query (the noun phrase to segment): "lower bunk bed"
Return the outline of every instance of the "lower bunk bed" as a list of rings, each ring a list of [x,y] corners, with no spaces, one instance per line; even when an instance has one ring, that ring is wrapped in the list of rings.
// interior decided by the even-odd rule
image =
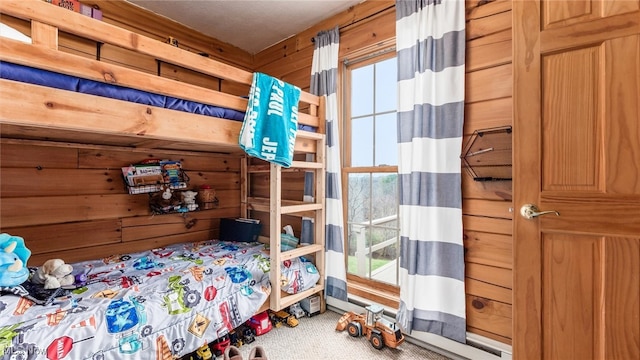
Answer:
[[[43,286],[28,280],[19,286],[3,289],[0,301],[0,359],[139,359],[177,359],[226,335],[246,322],[255,314],[265,310],[271,290],[269,275],[271,265],[268,246],[257,242],[211,241],[182,243],[141,252],[119,254],[104,258],[72,264],[75,274],[85,274],[86,283],[71,287],[45,290]],[[319,278],[317,268],[303,257],[288,259],[281,264],[282,290],[292,294],[315,286]]]

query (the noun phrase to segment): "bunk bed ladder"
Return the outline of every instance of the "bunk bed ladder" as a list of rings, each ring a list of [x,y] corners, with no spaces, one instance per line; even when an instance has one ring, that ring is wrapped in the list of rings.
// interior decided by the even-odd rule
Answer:
[[[267,167],[259,165],[255,166],[247,165],[247,177],[244,184],[247,188],[242,196],[246,196],[249,210],[269,211],[270,231],[270,252],[271,264],[270,271],[271,293],[269,307],[273,310],[281,310],[312,295],[320,293],[324,290],[325,258],[325,227],[324,223],[325,193],[325,134],[302,131],[298,131],[296,137],[315,141],[316,149],[312,161],[293,161],[290,168],[284,169],[279,165],[271,163]],[[281,291],[281,267],[273,265],[300,256],[312,257],[321,277],[316,286],[296,294],[291,295]],[[285,213],[297,216],[313,217],[314,223],[314,242],[308,245],[300,246],[294,249],[282,252],[281,247],[281,233],[283,228],[282,217]],[[314,171],[314,186],[315,194],[313,202],[290,201],[282,199],[282,171]],[[269,172],[270,193],[268,205],[262,203],[256,198],[251,197],[249,187],[250,178],[249,173]],[[322,310],[324,310],[324,300],[321,295]]]
[[[272,265],[270,278],[272,285],[271,301],[270,308],[278,310],[287,307],[311,295],[321,292],[324,288],[324,267],[325,235],[324,219],[325,163],[325,135],[303,131],[298,131],[297,138],[305,138],[316,141],[316,151],[314,162],[300,161],[293,161],[290,169],[299,169],[315,172],[315,193],[314,202],[298,204],[282,204],[282,166],[270,164],[270,237],[277,240],[271,242],[270,255],[273,264],[278,264],[289,259],[305,255],[314,255],[314,262],[321,276],[315,287],[294,295],[289,295],[280,291],[281,267]],[[314,220],[314,240],[313,244],[302,246],[292,250],[281,252],[280,237],[282,226],[281,220],[283,214],[296,214],[312,212]]]

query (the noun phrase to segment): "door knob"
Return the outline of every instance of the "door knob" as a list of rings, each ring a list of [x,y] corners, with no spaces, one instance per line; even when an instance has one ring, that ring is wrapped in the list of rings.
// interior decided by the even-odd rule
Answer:
[[[560,212],[552,210],[548,211],[540,211],[535,204],[526,204],[521,207],[520,212],[520,213],[524,218],[528,219],[532,219],[539,216],[547,214],[553,213],[557,216],[560,216]]]

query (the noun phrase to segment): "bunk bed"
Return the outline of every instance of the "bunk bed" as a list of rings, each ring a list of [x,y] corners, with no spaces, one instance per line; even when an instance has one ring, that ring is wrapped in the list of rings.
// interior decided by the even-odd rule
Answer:
[[[9,301],[8,295],[0,296],[1,330],[10,335],[11,349],[21,349],[42,358],[61,351],[71,358],[115,359],[142,351],[155,354],[158,359],[178,358],[217,338],[254,314],[267,309],[279,310],[324,290],[324,136],[323,98],[301,92],[298,122],[314,131],[298,130],[294,147],[295,154],[312,154],[309,161],[293,160],[290,170],[315,172],[315,202],[306,203],[282,199],[282,168],[278,164],[254,162],[244,156],[242,167],[241,213],[248,218],[252,210],[269,214],[269,232],[256,243],[210,241],[172,244],[144,251],[96,254],[95,259],[73,264],[75,269],[89,269],[89,285],[62,298],[49,298],[47,306],[28,300],[30,295]],[[200,73],[250,87],[253,73],[89,17],[39,1],[0,1],[0,13],[29,22],[31,43],[2,38],[0,42],[0,67],[4,73],[0,79],[0,131],[3,139],[28,139],[51,142],[90,144],[169,151],[193,151],[242,155],[238,140],[242,125],[240,119],[247,107],[247,98],[166,78],[62,51],[58,47],[59,31],[104,44],[109,44]],[[312,217],[314,221],[314,243],[284,251],[280,243],[283,214]],[[252,197],[248,185],[253,173],[269,174],[269,198]],[[291,279],[289,269],[315,269],[317,276],[303,279],[306,286],[294,289],[283,285],[300,282],[298,273]],[[136,293],[143,287],[140,278],[165,278],[163,285]],[[211,288],[231,290],[232,294],[217,302]],[[72,85],[50,84],[46,78],[70,80]],[[65,324],[63,333],[50,330],[56,324]],[[152,317],[164,323],[146,327]],[[146,313],[154,306],[164,312]],[[210,302],[212,310],[197,307]],[[105,83],[110,90],[94,90]],[[37,341],[45,335],[49,341],[45,344]],[[134,272],[123,276],[124,268]],[[152,95],[159,95],[161,100],[153,100]]]

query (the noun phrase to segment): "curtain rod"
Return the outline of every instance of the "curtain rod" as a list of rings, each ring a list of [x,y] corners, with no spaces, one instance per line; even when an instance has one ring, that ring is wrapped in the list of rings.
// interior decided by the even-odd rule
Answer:
[[[345,66],[363,61],[392,52],[396,51],[396,46],[392,46],[378,51],[373,52],[361,57],[357,57],[353,60],[349,60],[349,58],[346,58],[342,61]]]

